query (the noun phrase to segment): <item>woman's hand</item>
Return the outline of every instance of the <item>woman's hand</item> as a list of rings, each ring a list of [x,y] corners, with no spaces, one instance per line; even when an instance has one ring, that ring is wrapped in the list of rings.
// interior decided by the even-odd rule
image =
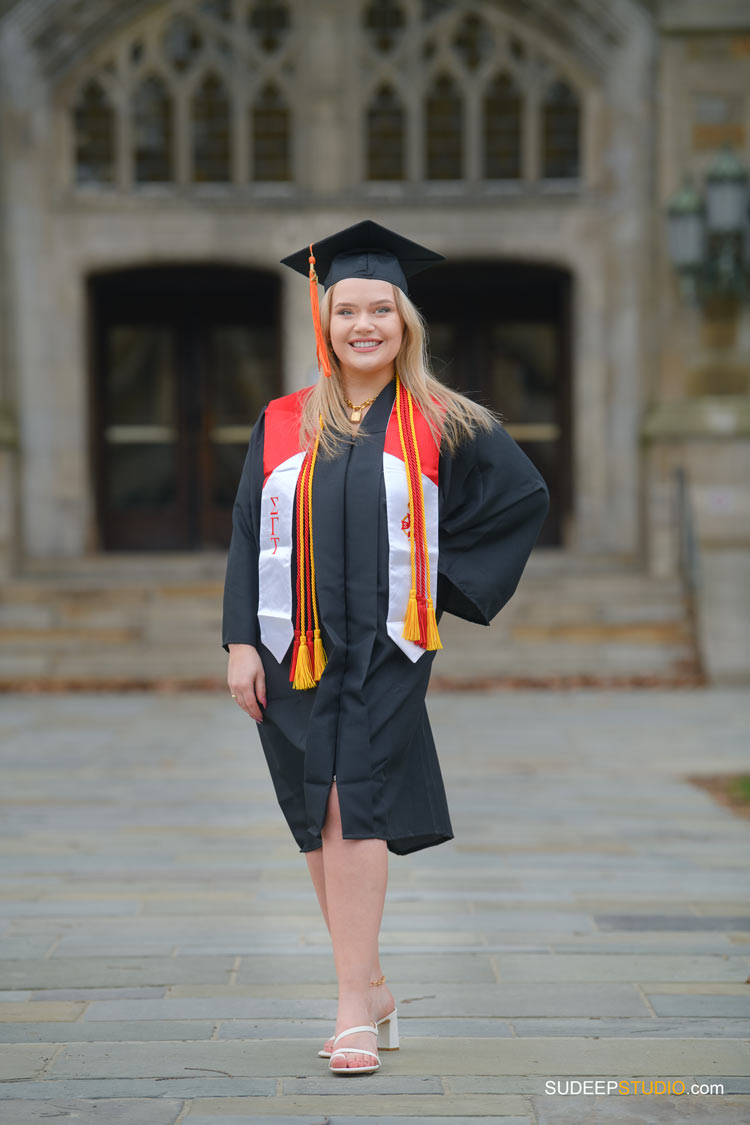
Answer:
[[[264,669],[259,653],[254,646],[246,644],[229,644],[228,685],[233,696],[240,707],[258,722],[263,721],[260,705],[266,707],[266,693]]]

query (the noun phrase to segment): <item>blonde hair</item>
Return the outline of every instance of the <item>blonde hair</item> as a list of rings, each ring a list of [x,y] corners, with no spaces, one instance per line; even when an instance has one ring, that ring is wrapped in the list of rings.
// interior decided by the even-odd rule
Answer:
[[[488,432],[502,419],[497,413],[441,383],[430,371],[426,325],[416,306],[398,287],[392,286],[396,306],[403,320],[404,330],[401,346],[395,361],[395,368],[403,385],[408,388],[426,420],[435,439],[452,454],[464,440],[468,440],[478,431]],[[338,360],[331,346],[329,331],[334,284],[326,292],[320,307],[321,326],[327,343],[332,374],[330,378],[321,374],[305,398],[300,425],[300,449],[312,447],[319,429],[319,415],[324,423],[318,450],[334,457],[344,445],[353,443],[358,435],[352,435],[351,423],[344,399],[345,391]]]

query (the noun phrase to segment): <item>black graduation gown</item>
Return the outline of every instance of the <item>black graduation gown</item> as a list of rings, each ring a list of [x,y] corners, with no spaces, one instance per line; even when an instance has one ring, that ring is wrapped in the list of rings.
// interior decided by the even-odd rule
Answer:
[[[439,763],[424,701],[435,652],[426,652],[414,663],[387,635],[388,585],[387,508],[382,462],[385,433],[396,392],[393,379],[364,415],[356,441],[334,459],[318,455],[313,480],[313,538],[321,630],[328,662],[316,689],[294,690],[289,681],[292,645],[280,665],[261,641],[258,619],[258,534],[263,476],[264,407],[253,430],[235,502],[224,595],[222,644],[244,643],[256,646],[265,669],[267,698],[263,722],[256,725],[282,812],[302,853],[321,846],[321,830],[332,780],[336,778],[344,838],[384,838],[390,851],[402,855],[451,839],[453,835]],[[515,590],[549,507],[548,490],[537,469],[498,423],[489,434],[479,434],[459,448],[453,457],[443,451],[439,464],[439,545],[436,617],[446,612],[487,626]]]

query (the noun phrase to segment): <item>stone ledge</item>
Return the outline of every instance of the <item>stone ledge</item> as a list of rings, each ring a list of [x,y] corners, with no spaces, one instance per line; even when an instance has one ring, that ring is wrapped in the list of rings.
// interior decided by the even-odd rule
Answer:
[[[750,396],[728,395],[696,397],[655,406],[644,415],[641,426],[641,441],[646,442],[671,441],[688,439],[733,440],[750,437]]]

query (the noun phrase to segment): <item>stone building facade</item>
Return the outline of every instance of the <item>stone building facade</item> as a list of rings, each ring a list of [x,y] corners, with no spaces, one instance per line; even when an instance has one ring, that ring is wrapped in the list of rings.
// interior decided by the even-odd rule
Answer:
[[[107,550],[195,550],[226,545],[231,498],[252,421],[267,397],[307,384],[314,378],[307,286],[277,263],[289,251],[363,218],[372,217],[443,253],[449,262],[413,288],[430,325],[439,371],[497,408],[550,482],[555,504],[544,545],[562,552],[634,560],[657,575],[678,566],[674,468],[687,466],[706,558],[707,635],[719,670],[731,679],[750,669],[750,653],[736,625],[736,605],[747,594],[750,325],[746,304],[716,314],[684,300],[666,255],[663,207],[687,168],[701,172],[720,141],[730,139],[746,162],[750,154],[750,13],[744,3],[622,0],[314,0],[19,0],[0,6],[0,541],[5,574],[17,573],[28,559],[73,558]]]

